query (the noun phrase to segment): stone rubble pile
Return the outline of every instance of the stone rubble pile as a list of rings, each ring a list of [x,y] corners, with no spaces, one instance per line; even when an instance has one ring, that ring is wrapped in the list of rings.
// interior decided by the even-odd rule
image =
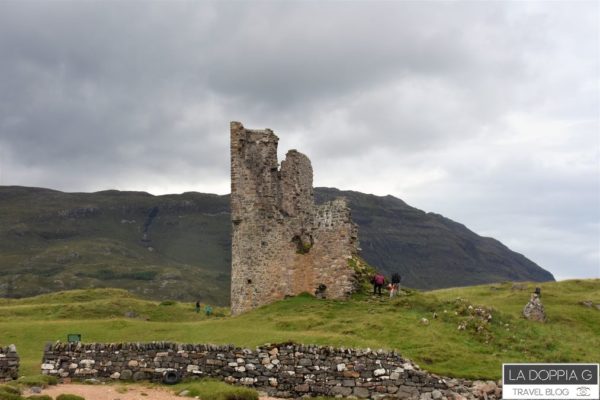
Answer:
[[[525,306],[523,310],[523,314],[526,319],[534,321],[542,322],[546,322],[546,316],[544,308],[540,298],[537,294],[533,293],[531,296],[530,300]]]
[[[41,373],[63,378],[129,380],[162,380],[167,372],[176,372],[180,378],[195,376],[217,378],[229,383],[249,386],[273,396],[286,398],[307,396],[336,396],[380,399],[391,398],[422,400],[500,399],[501,391],[494,382],[475,382],[441,377],[422,370],[416,365],[395,352],[338,348],[295,344],[265,345],[254,349],[204,344],[178,344],[162,342],[147,343],[93,344],[69,343],[59,343],[46,345]]]

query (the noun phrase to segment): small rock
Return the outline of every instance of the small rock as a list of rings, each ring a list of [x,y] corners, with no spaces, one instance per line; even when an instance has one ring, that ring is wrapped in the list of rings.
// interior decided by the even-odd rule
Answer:
[[[130,370],[126,369],[121,371],[120,378],[122,380],[131,380],[132,376],[133,376],[133,372]]]
[[[339,396],[347,397],[351,395],[352,393],[352,388],[350,387],[342,387],[336,386],[331,389],[331,393],[335,395],[336,397]]]
[[[381,368],[382,369],[377,369],[373,371],[374,376],[378,377],[379,376],[385,375],[386,371],[385,369]]]
[[[426,318],[421,318],[420,323],[423,325],[427,325],[429,324],[429,320]]]
[[[361,387],[355,387],[353,391],[353,393],[356,397],[363,398],[368,398],[369,396],[369,391],[367,388]]]
[[[145,372],[139,371],[137,372],[135,372],[132,377],[135,382],[147,379],[146,374]]]
[[[299,385],[296,385],[294,388],[295,391],[299,392],[303,392],[305,393],[309,391],[310,389],[308,384],[303,384]]]
[[[360,377],[360,373],[356,371],[345,370],[344,372],[343,370],[343,375],[344,377],[353,378],[358,378]]]
[[[442,397],[442,393],[438,390],[433,390],[431,393],[433,400],[441,400],[443,396]]]
[[[38,394],[42,392],[42,388],[37,386],[33,386],[29,388],[32,393],[36,393]]]
[[[186,397],[190,394],[190,391],[188,390],[184,390],[177,394],[179,395],[177,396]]]

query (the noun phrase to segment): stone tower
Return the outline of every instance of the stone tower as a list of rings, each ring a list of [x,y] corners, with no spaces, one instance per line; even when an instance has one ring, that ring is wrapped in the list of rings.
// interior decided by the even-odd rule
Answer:
[[[314,204],[312,181],[313,175],[310,160],[304,155],[294,150],[289,151],[279,167],[277,157],[278,137],[270,130],[247,130],[238,122],[231,122],[231,183],[232,251],[231,310],[234,315],[283,298],[305,292],[314,293],[320,286],[320,291],[325,297],[338,299],[345,298],[354,290],[355,274],[347,261],[358,252],[357,226],[351,221],[350,210],[343,198],[318,206]]]

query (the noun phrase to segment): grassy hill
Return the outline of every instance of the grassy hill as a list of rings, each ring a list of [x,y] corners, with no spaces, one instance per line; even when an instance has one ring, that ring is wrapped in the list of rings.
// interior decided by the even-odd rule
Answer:
[[[140,192],[107,191],[94,193],[64,193],[47,189],[12,187],[0,187],[0,297],[17,297],[77,288],[114,287],[126,289],[141,296],[159,299],[198,299],[218,304],[227,304],[229,293],[230,235],[229,201],[227,196],[192,193],[177,195],[155,196]]]
[[[65,193],[48,189],[0,186],[0,297],[19,297],[80,288],[122,288],[145,298],[185,300],[199,300],[225,306],[229,301],[230,259],[230,230],[229,197],[197,193],[157,196],[141,192],[106,191],[94,193]],[[347,197],[358,225],[363,257],[387,273],[399,270],[406,285],[419,288],[436,288],[510,280],[553,281],[552,275],[521,255],[513,252],[493,239],[480,237],[463,226],[439,215],[423,212],[391,196],[382,197],[318,187],[314,193],[318,203],[340,196]]]
[[[81,333],[85,342],[162,341],[233,344],[244,346],[290,341],[328,345],[396,349],[430,371],[451,376],[479,378],[500,378],[502,362],[592,362],[600,359],[600,309],[580,304],[588,300],[600,305],[600,279],[543,283],[507,283],[423,292],[409,290],[394,299],[361,294],[348,301],[319,300],[307,295],[287,299],[236,317],[229,317],[227,309],[216,309],[214,317],[196,314],[192,303],[160,302],[142,300],[125,291],[113,289],[78,290],[16,300],[0,299],[0,345],[15,343],[22,358],[22,374],[37,374],[44,344],[48,341],[65,340],[68,333]],[[526,321],[519,315],[535,286],[541,286],[548,322],[543,324]],[[429,321],[426,325],[421,322],[424,317]]]

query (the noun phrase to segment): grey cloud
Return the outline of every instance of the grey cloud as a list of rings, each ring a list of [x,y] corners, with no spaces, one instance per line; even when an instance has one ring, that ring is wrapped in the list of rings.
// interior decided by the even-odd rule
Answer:
[[[598,154],[589,151],[598,147],[598,32],[596,3],[500,2],[34,2],[0,1],[0,141],[3,163],[2,183],[43,186],[66,190],[94,190],[110,188],[162,191],[228,191],[228,121],[239,120],[249,127],[272,127],[281,138],[282,151],[295,147],[312,157],[318,183],[399,196],[419,207],[443,213],[483,232],[492,232],[504,241],[513,241],[527,255],[532,252],[555,272],[568,271],[567,257],[538,242],[528,244],[528,232],[550,232],[551,242],[564,231],[574,258],[592,275],[598,252],[599,230],[588,221],[599,221]],[[539,147],[532,138],[510,147],[497,144],[538,133]],[[565,136],[553,131],[549,144],[539,132],[561,126]],[[505,226],[508,219],[513,227],[526,220],[532,224],[521,230]],[[576,242],[587,243],[583,252]]]

